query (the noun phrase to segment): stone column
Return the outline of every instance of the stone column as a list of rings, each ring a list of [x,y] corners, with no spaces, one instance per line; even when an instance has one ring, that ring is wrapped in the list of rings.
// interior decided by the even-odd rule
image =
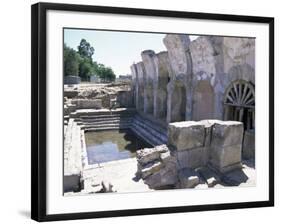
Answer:
[[[131,87],[134,94],[133,93],[134,97],[134,104],[137,110],[139,107],[139,94],[138,89],[139,89],[138,85],[138,81],[136,65],[134,64],[129,68],[131,68],[132,78],[132,82]]]
[[[137,79],[138,87],[138,105],[137,110],[143,112],[144,110],[144,80],[145,72],[143,62],[138,62],[140,63],[137,63],[135,68],[136,68]]]
[[[242,122],[232,121],[216,121],[212,128],[212,134],[210,152],[210,164],[219,171],[223,173],[230,171],[237,168],[241,168],[242,147],[244,128]]]
[[[169,85],[168,91],[174,91],[167,94],[171,100],[167,102],[171,104],[168,108],[173,108],[170,115],[171,122],[176,121],[191,120],[192,112],[192,98],[191,93],[192,69],[192,64],[191,57],[189,51],[190,40],[188,35],[174,34],[167,34],[163,41],[167,49],[170,63],[171,71],[170,82],[174,84]],[[169,118],[166,119],[169,120]]]
[[[169,70],[168,65],[169,67],[169,62],[168,53],[166,52],[161,52],[157,54],[156,54],[154,58],[154,60],[156,71],[156,77],[154,85],[154,117],[156,117],[162,119],[166,119],[167,113],[167,87],[169,79]]]
[[[153,103],[154,99],[154,95],[155,91],[154,91],[156,75],[155,63],[154,62],[155,52],[151,50],[146,50],[141,53],[141,55],[145,70],[145,76],[144,83],[145,83],[144,87],[145,91],[144,100],[144,112],[146,113],[153,114],[154,112],[154,107]]]

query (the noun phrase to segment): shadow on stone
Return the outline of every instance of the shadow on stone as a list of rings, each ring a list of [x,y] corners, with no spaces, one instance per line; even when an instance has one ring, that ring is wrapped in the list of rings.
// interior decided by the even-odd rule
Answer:
[[[248,179],[248,176],[245,174],[243,170],[236,170],[225,174],[222,178],[222,182],[227,185],[230,186],[238,186],[243,183],[246,183]]]

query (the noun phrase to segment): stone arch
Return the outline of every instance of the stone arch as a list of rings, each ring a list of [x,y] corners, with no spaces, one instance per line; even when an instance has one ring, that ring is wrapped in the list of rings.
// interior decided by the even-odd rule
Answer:
[[[224,99],[224,105],[225,109],[224,114],[224,120],[235,120],[243,122],[246,130],[250,130],[255,128],[255,91],[253,83],[240,79],[232,82],[228,87],[225,92]]]
[[[180,82],[175,82],[174,84],[172,93],[171,98],[171,122],[182,121],[186,120],[186,103],[187,105],[186,98],[186,88],[184,84]]]
[[[194,92],[193,111],[193,120],[213,119],[214,117],[214,92],[213,88],[208,80],[203,80],[198,82],[197,86],[195,88]]]

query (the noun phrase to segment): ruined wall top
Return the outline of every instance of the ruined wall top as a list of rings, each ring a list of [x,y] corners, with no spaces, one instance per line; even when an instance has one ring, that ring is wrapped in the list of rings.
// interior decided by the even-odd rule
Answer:
[[[136,65],[136,69],[137,73],[138,81],[139,84],[143,84],[143,80],[146,76],[146,75],[143,62],[138,62]]]
[[[154,60],[155,65],[156,69],[156,75],[159,82],[162,79],[168,79],[170,71],[170,64],[169,60],[168,53],[167,51],[162,51],[155,55]]]
[[[216,61],[215,56],[214,49],[211,42],[209,41],[208,37],[202,36],[204,37],[199,37],[190,43],[189,48],[190,48],[190,52],[192,59],[192,69],[196,79],[199,80],[210,80],[213,85],[214,81],[216,72]]]
[[[188,51],[190,43],[190,39],[188,35],[180,34],[167,34],[163,40],[164,44],[167,48],[170,62],[172,71],[172,79],[177,79],[183,76],[182,78],[183,78],[188,75],[191,74],[191,59],[189,54]]]
[[[142,51],[141,54],[142,59],[146,73],[147,74],[145,82],[153,82],[156,78],[156,70],[154,61],[155,53],[153,50],[144,50],[146,51]]]

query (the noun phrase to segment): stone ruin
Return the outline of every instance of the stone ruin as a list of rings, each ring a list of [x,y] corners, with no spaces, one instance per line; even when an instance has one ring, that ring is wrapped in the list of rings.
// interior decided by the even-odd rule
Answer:
[[[71,131],[73,136],[65,135],[66,142],[71,138],[77,139],[76,143],[83,142],[83,131],[122,129],[131,129],[135,134],[144,139],[155,148],[143,149],[137,152],[137,177],[142,179],[152,189],[207,187],[219,185],[238,185],[246,181],[247,177],[232,174],[240,170],[242,159],[255,159],[255,39],[212,36],[201,36],[191,42],[189,35],[179,34],[167,34],[163,40],[167,50],[157,53],[152,50],[145,50],[140,53],[142,60],[131,65],[132,79],[130,85],[116,84],[97,85],[93,87],[85,85],[64,88],[64,116],[66,132]],[[74,147],[65,143],[65,183],[69,183],[71,191],[81,188],[81,175],[86,169],[79,159],[72,160],[71,155],[77,155],[81,159],[79,147]],[[111,184],[104,185],[102,191],[111,191]]]
[[[146,50],[141,53],[142,61],[135,63],[131,66],[132,76],[132,91],[134,95],[134,101],[137,112],[151,118],[151,120],[157,120],[167,125],[172,122],[187,121],[198,121],[206,119],[231,120],[242,122],[244,124],[243,149],[243,156],[248,159],[254,157],[255,145],[255,75],[255,39],[251,38],[240,38],[213,36],[201,36],[191,42],[189,35],[181,34],[167,34],[163,40],[167,50],[157,53],[152,50]]]
[[[170,123],[168,131],[168,145],[161,145],[154,148],[147,148],[137,151],[138,171],[137,176],[143,179],[146,184],[153,189],[178,188],[192,188],[198,185],[214,186],[214,184],[227,184],[227,182],[223,182],[224,174],[229,173],[235,170],[242,168],[241,159],[243,136],[243,123],[235,121],[204,120],[200,121],[190,121]]]

